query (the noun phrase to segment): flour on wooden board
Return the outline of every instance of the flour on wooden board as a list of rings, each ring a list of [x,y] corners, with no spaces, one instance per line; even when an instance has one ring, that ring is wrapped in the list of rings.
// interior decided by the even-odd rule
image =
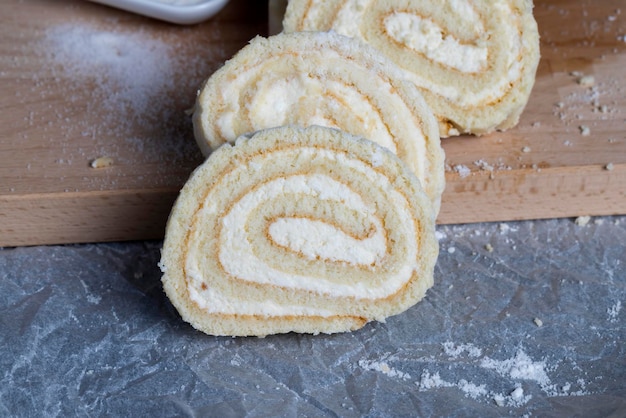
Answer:
[[[42,69],[32,77],[42,98],[61,88],[69,106],[54,110],[59,120],[48,120],[48,124],[58,124],[66,138],[83,138],[87,147],[91,147],[90,140],[98,147],[94,153],[108,154],[122,164],[127,156],[119,153],[121,143],[123,149],[142,154],[150,162],[194,157],[198,152],[194,142],[189,140],[191,133],[189,117],[183,110],[193,105],[195,90],[202,80],[222,61],[223,50],[218,44],[203,56],[193,56],[183,53],[186,47],[178,45],[171,39],[162,39],[139,27],[129,31],[122,25],[104,27],[84,22],[70,22],[49,27],[38,42],[36,52],[43,60]],[[71,105],[85,103],[79,114],[73,111]],[[82,155],[87,163],[100,155]],[[34,124],[41,116],[36,113],[30,116]],[[118,138],[119,141],[103,141],[107,138]]]

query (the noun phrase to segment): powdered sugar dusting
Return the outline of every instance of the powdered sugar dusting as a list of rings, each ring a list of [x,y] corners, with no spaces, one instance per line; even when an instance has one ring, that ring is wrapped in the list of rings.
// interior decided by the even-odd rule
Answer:
[[[484,396],[488,393],[485,387],[485,384],[477,385],[468,381],[462,378],[457,385],[462,392],[467,396],[473,398],[471,399],[476,399],[482,396]]]
[[[549,366],[547,358],[537,360],[530,357],[523,349],[519,349],[514,356],[500,360],[483,355],[483,349],[471,343],[457,343],[449,341],[442,344],[444,354],[449,361],[463,359],[461,363],[451,363],[448,367],[435,370],[430,366],[424,368],[415,383],[420,391],[443,389],[458,390],[466,397],[505,407],[522,407],[532,399],[533,395],[526,390],[540,390],[549,397],[564,396],[579,396],[586,395],[586,381],[580,377],[576,382],[577,390],[573,390],[574,383],[566,382],[560,385],[554,384],[548,374],[556,366]],[[412,379],[410,374],[389,366],[387,361],[391,356],[390,352],[381,356],[381,360],[361,360],[357,363],[362,369],[381,373],[407,381]],[[459,376],[458,365],[467,368],[467,377]],[[431,357],[427,362],[432,365],[436,359]],[[452,379],[443,375],[458,376]],[[478,376],[483,376],[483,381],[477,380]],[[489,378],[485,380],[485,373],[490,374]],[[488,386],[487,381],[492,383]]]
[[[185,45],[181,45],[175,34],[159,35],[136,26],[133,31],[121,25],[107,26],[103,23],[72,22],[49,27],[38,42],[37,52],[44,63],[41,73],[35,76],[42,98],[51,91],[62,90],[67,106],[55,110],[58,120],[48,122],[57,124],[64,137],[82,141],[87,149],[96,148],[98,154],[107,154],[123,165],[137,160],[155,163],[196,160],[200,155],[194,141],[190,118],[185,112],[193,103],[198,86],[222,60],[223,51],[218,45],[202,56],[190,56]],[[89,160],[99,156],[91,154],[77,156]],[[35,112],[33,121],[39,117]],[[59,135],[55,132],[57,142]]]
[[[444,352],[449,356],[453,358],[457,358],[465,353],[470,357],[478,357],[482,355],[482,349],[479,348],[471,344],[461,344],[457,345],[450,341],[443,343]]]
[[[493,369],[501,375],[507,377],[518,380],[531,380],[543,385],[550,385],[550,380],[545,370],[546,364],[544,361],[534,362],[527,354],[520,350],[516,353],[515,357],[499,361],[488,358],[484,358],[480,363],[481,367],[488,369]]]
[[[421,376],[420,381],[416,383],[421,390],[426,390],[444,387],[454,387],[455,385],[451,383],[444,381],[440,376],[439,372],[432,373],[428,370],[424,370]]]
[[[439,372],[432,373],[428,370],[424,370],[418,382],[416,383],[420,390],[423,391],[440,388],[457,388],[463,392],[465,396],[473,399],[477,399],[488,394],[488,392],[484,384],[477,385],[464,379],[462,379],[455,383],[448,382],[441,378]]]
[[[378,361],[360,360],[358,363],[361,368],[372,371],[380,372],[390,377],[396,377],[405,380],[411,379],[411,376],[407,373],[402,372],[390,367],[388,363],[384,361]]]
[[[102,30],[97,30],[87,26],[64,25],[51,28],[46,37],[51,46],[49,53],[52,59],[62,65],[65,71],[78,76],[94,78],[102,89],[107,90],[108,94],[103,97],[105,106],[109,110],[145,111],[164,87],[172,88],[174,70],[172,61],[167,58],[171,52],[171,46],[141,34],[140,32],[123,34]]]
[[[617,300],[614,305],[610,307],[607,311],[610,323],[611,322],[617,322],[618,316],[621,310],[622,306],[621,301]]]

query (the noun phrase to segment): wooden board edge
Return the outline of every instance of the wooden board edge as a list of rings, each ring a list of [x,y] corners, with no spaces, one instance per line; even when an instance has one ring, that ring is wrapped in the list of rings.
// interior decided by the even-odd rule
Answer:
[[[0,247],[99,242],[157,239],[163,238],[166,222],[174,202],[178,194],[178,190],[118,190],[55,194],[37,194],[0,197]]]
[[[492,222],[588,216],[626,215],[626,165],[620,163],[609,170],[605,167],[596,165],[591,166],[546,168],[541,170],[533,169],[506,170],[491,172],[483,171],[475,172],[464,178],[455,173],[447,173],[447,183],[442,202],[442,207],[436,223],[441,224],[455,224],[483,222],[487,219]]]
[[[455,173],[449,173],[437,224],[461,224],[483,222],[486,218],[491,222],[586,216],[626,215],[626,165],[615,165],[611,171],[599,166],[576,167],[577,172],[574,176],[570,167],[522,170],[489,172],[479,171],[464,178]],[[170,189],[151,190],[119,190],[53,194],[37,194],[0,197],[0,247],[159,239],[163,238],[167,219],[179,191]]]

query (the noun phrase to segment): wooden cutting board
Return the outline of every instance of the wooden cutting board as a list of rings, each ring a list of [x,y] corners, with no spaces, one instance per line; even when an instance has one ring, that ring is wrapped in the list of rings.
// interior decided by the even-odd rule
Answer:
[[[181,186],[202,158],[194,142],[188,113],[200,82],[257,34],[267,35],[267,1],[234,0],[213,20],[191,27],[175,26],[80,0],[4,0],[0,5],[0,246],[109,241],[162,238],[168,213]],[[482,137],[465,137],[443,140],[447,158],[447,184],[438,223],[459,223],[618,214],[626,214],[626,6],[622,0],[584,1],[558,0],[536,0],[535,13],[540,29],[542,56],[533,93],[518,128]],[[582,76],[593,76],[593,86],[578,82]],[[103,156],[106,167],[94,168],[92,163]]]

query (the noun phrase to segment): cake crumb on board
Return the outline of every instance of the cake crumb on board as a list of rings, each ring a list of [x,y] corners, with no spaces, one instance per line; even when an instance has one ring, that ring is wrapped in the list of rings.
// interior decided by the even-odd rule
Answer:
[[[463,178],[468,177],[471,173],[471,171],[467,166],[463,165],[455,165],[454,168],[453,168],[456,173],[458,173],[461,178]]]
[[[106,156],[102,156],[92,160],[90,163],[90,167],[95,169],[99,169],[108,167],[113,166],[114,162],[113,158]]]
[[[591,132],[590,128],[589,127],[585,125],[581,125],[580,127],[579,125],[580,134],[583,136],[589,136]]]
[[[580,85],[584,87],[590,87],[594,86],[595,82],[595,80],[594,76],[590,75],[586,75],[579,77],[577,81],[579,85]]]
[[[587,225],[591,219],[591,217],[589,216],[580,216],[575,219],[575,224],[578,226],[583,227]]]

